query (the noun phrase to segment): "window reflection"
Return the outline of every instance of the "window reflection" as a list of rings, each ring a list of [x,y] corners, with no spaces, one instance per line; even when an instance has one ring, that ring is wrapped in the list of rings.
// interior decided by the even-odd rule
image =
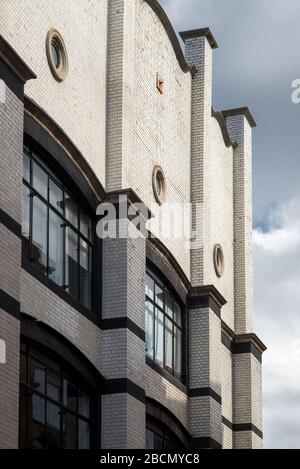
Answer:
[[[23,167],[23,206],[22,229],[24,251],[36,268],[58,285],[65,289],[73,298],[87,308],[92,309],[92,296],[91,292],[92,276],[92,225],[91,220],[77,204],[53,173],[30,148],[24,146]]]
[[[159,285],[149,274],[146,275],[145,290],[146,295],[145,312],[146,336],[146,355],[156,362],[160,367],[164,368],[180,380],[182,380],[183,372],[182,368],[183,358],[183,350],[182,343],[183,339],[182,318],[182,312],[180,306],[176,303],[163,284]]]
[[[91,428],[94,428],[93,417],[91,411],[93,398],[84,388],[66,374],[64,369],[43,354],[22,343],[21,354],[20,415],[20,448],[49,449],[57,449],[61,448],[72,449],[89,449],[91,445]],[[30,374],[24,373],[24,369],[30,369]]]

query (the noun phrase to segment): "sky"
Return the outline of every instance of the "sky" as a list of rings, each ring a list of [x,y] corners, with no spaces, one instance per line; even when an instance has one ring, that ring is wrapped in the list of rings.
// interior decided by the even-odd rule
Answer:
[[[269,349],[263,356],[264,413],[264,448],[300,448],[300,198],[300,134],[299,130],[300,114],[300,105],[292,102],[292,82],[300,77],[300,0],[160,0],[177,32],[185,30],[209,26],[220,46],[214,53],[213,107],[217,110],[245,106],[249,106],[258,124],[253,136],[254,279],[255,331]]]

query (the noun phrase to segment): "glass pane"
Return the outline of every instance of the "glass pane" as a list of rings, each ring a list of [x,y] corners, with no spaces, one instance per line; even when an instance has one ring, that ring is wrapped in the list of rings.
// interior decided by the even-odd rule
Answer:
[[[79,419],[78,422],[78,449],[89,449],[90,447],[90,431],[89,424],[86,422]]]
[[[44,424],[45,422],[45,400],[33,393],[32,398],[32,419],[39,423]]]
[[[78,228],[78,207],[77,205],[68,194],[65,194],[65,215],[68,221],[73,224],[74,227]]]
[[[154,355],[154,339],[154,310],[153,306],[150,302],[146,301],[145,308],[146,336],[146,354],[149,356],[153,359]]]
[[[164,445],[164,449],[172,450],[173,449],[177,449],[177,446],[175,444],[168,440],[165,440]]]
[[[156,283],[155,285],[155,301],[158,306],[163,309],[163,291]]]
[[[45,393],[45,388],[46,374],[45,367],[40,363],[32,359],[30,359],[30,386],[43,394]]]
[[[74,299],[78,300],[78,237],[72,229],[68,228],[66,230],[66,280],[67,290]]]
[[[164,440],[160,435],[156,434],[155,435],[155,449],[163,449],[164,447]]]
[[[90,416],[90,400],[88,395],[83,391],[79,389],[78,402],[78,413],[83,416],[89,418]]]
[[[47,402],[47,425],[52,428],[60,431],[60,407],[57,406],[49,402]]]
[[[32,422],[30,422],[30,427],[31,433],[30,431],[30,436],[32,439],[29,447],[33,449],[44,449],[47,447],[46,444],[46,434],[45,427],[39,424]]]
[[[164,318],[163,313],[161,313],[157,308],[155,311],[155,361],[162,367],[163,367],[164,345]]]
[[[80,303],[86,307],[90,309],[91,307],[91,278],[92,274],[91,259],[91,247],[84,241],[80,238]]]
[[[49,200],[50,202],[56,210],[63,214],[63,204],[64,206],[63,192],[52,179],[49,179]]]
[[[172,319],[173,319],[173,311],[174,307],[173,305],[173,301],[169,294],[165,292],[165,311],[168,316]]]
[[[23,156],[23,177],[29,184],[30,182],[30,158],[24,151]]]
[[[36,191],[46,199],[48,199],[47,195],[48,193],[48,176],[46,172],[34,161],[32,162],[33,180],[33,186]]]
[[[67,412],[64,416],[63,425],[63,448],[66,449],[76,449],[77,430],[76,425],[76,417],[68,413]]]
[[[33,216],[32,239],[32,256],[40,270],[44,273],[48,272],[47,271],[47,206],[42,202],[35,196],[33,199]]]
[[[168,367],[172,372],[173,368],[173,325],[171,321],[166,318],[165,319],[165,355],[166,367]]]
[[[182,374],[182,334],[181,330],[176,327],[174,327],[174,367],[175,375],[179,378],[181,378]]]
[[[148,296],[153,302],[154,300],[154,282],[152,278],[148,275],[146,273],[145,291],[146,296]]]
[[[24,184],[23,187],[23,196],[22,217],[22,236],[27,237],[25,238],[29,239],[29,231],[30,211],[30,191]]]
[[[64,284],[63,277],[63,257],[64,237],[64,233],[63,220],[53,212],[49,209],[49,264],[48,271],[49,277],[56,283],[61,286],[65,285]]]
[[[91,221],[90,219],[84,212],[80,211],[80,230],[83,235],[84,236],[89,240],[91,240]]]
[[[59,375],[51,370],[49,368],[47,371],[47,396],[58,402],[60,402],[61,379]]]
[[[63,403],[68,409],[73,411],[76,412],[77,410],[76,405],[77,407],[77,391],[75,386],[67,380],[65,378],[63,381]]]
[[[155,437],[154,432],[153,432],[147,428],[146,431],[146,449],[155,449]]]
[[[53,212],[50,209],[49,214],[49,263],[48,272],[49,278],[62,287],[64,285],[63,276],[63,253],[64,235],[63,220]]]
[[[174,320],[177,324],[178,326],[182,326],[182,314],[181,309],[178,304],[174,302]]]

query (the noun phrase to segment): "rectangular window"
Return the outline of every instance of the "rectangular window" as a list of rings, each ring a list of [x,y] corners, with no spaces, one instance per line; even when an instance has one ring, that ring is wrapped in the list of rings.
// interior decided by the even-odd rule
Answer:
[[[91,241],[91,222],[89,218],[89,217],[86,216],[85,213],[80,210],[80,231],[83,236],[90,241]]]
[[[162,368],[164,365],[164,316],[162,312],[158,309],[156,307],[155,312],[155,360]]]
[[[174,333],[175,331],[174,338],[174,366],[175,376],[180,377],[182,376],[182,332],[178,327],[174,326]]]
[[[66,228],[66,259],[65,263],[66,267],[66,289],[74,299],[78,300],[78,286],[79,288],[78,279],[78,237],[74,231],[70,228]]]
[[[22,236],[23,236],[27,239],[29,239],[30,227],[30,201],[31,199],[30,194],[30,190],[27,186],[23,185],[23,196],[22,217]]]
[[[22,223],[23,249],[27,256],[42,273],[66,291],[76,300],[88,309],[92,309],[92,220],[79,207],[52,172],[44,163],[37,154],[24,147],[23,162],[23,202]]]
[[[39,194],[44,197],[44,199],[48,200],[48,176],[46,172],[34,161],[32,162],[33,182],[33,187],[37,192]]]
[[[156,283],[155,285],[155,301],[158,307],[159,306],[162,310],[164,305],[163,298],[163,291]]]
[[[62,189],[51,179],[49,181],[49,201],[52,206],[59,212],[63,215],[64,207],[64,197]]]
[[[65,194],[65,210],[66,218],[77,230],[78,226],[78,206],[68,194]]]
[[[76,449],[77,447],[77,442],[76,421],[76,417],[73,415],[69,413],[65,413],[63,417],[63,448],[66,449]]]
[[[78,419],[78,449],[89,449],[90,439],[90,432],[89,423],[86,422],[80,419]]]
[[[23,158],[23,177],[29,184],[30,182],[30,158],[28,154],[24,151]]]
[[[91,262],[92,264],[91,255],[91,249],[88,243],[81,239],[80,240],[80,270],[79,274],[80,278],[80,293],[79,291],[80,299],[80,303],[86,307],[90,309],[91,303]]]
[[[48,270],[49,278],[62,287],[64,285],[63,272],[63,260],[64,238],[64,229],[63,220],[58,216],[51,210],[49,210],[49,265]]]
[[[172,372],[173,368],[173,323],[169,319],[165,318],[165,362],[166,368]]]
[[[145,308],[146,344],[146,355],[156,362],[160,366],[176,377],[181,381],[183,372],[182,367],[182,356],[183,350],[182,343],[183,339],[182,320],[182,312],[180,307],[163,285],[158,285],[149,274],[146,275],[145,290],[146,297]]]
[[[48,210],[46,205],[36,196],[34,196],[33,199],[32,227],[32,259],[36,262],[36,266],[45,274],[47,274],[47,216]]]
[[[148,301],[146,301],[146,332],[146,354],[153,359],[154,359],[154,308],[152,303]]]
[[[154,301],[154,282],[152,278],[148,275],[146,275],[146,281],[145,290],[146,298],[147,296],[150,300]]]

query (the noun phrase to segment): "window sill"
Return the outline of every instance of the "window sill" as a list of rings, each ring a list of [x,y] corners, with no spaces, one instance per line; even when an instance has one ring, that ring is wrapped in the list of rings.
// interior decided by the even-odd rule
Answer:
[[[23,256],[22,259],[22,268],[28,273],[45,286],[60,298],[80,313],[89,320],[99,327],[100,327],[100,316],[93,312],[87,308],[81,305],[59,286],[50,279],[42,274],[39,270],[35,268],[34,264],[29,261],[28,259]]]
[[[180,381],[175,377],[162,368],[157,364],[149,357],[146,354],[146,364],[155,371],[168,381],[173,385],[186,394],[187,394],[187,387]]]

